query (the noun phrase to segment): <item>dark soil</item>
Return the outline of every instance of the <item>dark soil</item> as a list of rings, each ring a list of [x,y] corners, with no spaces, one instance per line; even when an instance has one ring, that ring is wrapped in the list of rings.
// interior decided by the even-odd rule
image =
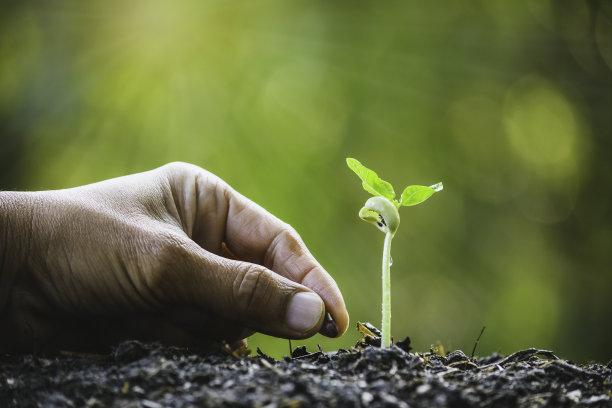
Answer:
[[[232,355],[204,355],[189,350],[131,341],[123,343],[111,354],[107,356],[66,354],[52,358],[32,356],[0,356],[0,407],[189,407],[193,406],[254,407],[417,407],[565,407],[569,406],[612,407],[612,364],[580,366],[558,358],[548,351],[534,349],[524,350],[505,357],[498,354],[471,360],[462,351],[455,351],[443,357],[433,352],[421,354],[410,353],[409,340],[385,349],[360,344],[358,348],[348,351],[308,353],[304,348],[295,349],[292,358],[276,361],[261,353],[256,357],[238,358]]]

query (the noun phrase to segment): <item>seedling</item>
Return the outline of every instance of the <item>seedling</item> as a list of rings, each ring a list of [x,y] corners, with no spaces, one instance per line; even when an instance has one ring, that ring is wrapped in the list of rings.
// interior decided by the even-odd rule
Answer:
[[[398,200],[395,199],[395,192],[391,184],[379,178],[375,172],[362,165],[358,160],[351,158],[346,158],[347,164],[359,177],[362,181],[362,186],[366,191],[374,196],[368,199],[358,215],[361,219],[374,225],[385,234],[382,265],[382,336],[381,347],[388,347],[390,343],[391,297],[390,274],[390,267],[392,262],[391,253],[391,242],[396,232],[400,222],[398,210],[401,206],[413,206],[421,203],[437,192],[443,190],[442,182],[429,186],[412,185],[405,188]]]

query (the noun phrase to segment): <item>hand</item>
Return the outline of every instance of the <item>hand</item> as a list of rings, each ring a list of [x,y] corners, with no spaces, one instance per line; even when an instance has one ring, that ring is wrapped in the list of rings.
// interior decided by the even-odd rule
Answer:
[[[295,230],[237,192],[216,176],[196,166],[183,163],[172,163],[154,170],[70,189],[27,193],[0,192],[0,228],[4,224],[4,240],[0,237],[0,351],[30,352],[35,348],[49,350],[100,349],[126,338],[156,340],[175,345],[204,345],[240,341],[256,331],[284,338],[307,338],[321,329],[325,313],[330,313],[335,322],[324,325],[323,334],[334,337],[344,333],[348,325],[348,316],[342,296],[335,282],[312,256]]]

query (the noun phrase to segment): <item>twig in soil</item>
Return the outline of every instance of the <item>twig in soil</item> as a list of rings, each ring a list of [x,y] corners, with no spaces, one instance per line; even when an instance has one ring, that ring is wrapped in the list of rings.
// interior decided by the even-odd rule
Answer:
[[[453,367],[466,365],[464,366],[471,366],[471,368],[478,368],[479,366],[475,363],[471,361],[467,360],[462,360],[464,361],[459,361],[448,364],[447,367]],[[461,367],[459,368],[465,369],[468,367]]]
[[[486,368],[487,373],[490,373],[494,371],[502,371],[505,369],[496,363],[492,363],[492,364],[487,365]],[[484,366],[483,367],[479,367],[479,368],[483,368]]]
[[[560,359],[550,361],[550,365],[554,365],[558,366],[563,369],[577,375],[588,378],[597,377],[595,378],[600,378],[600,375],[594,372],[568,363]]]
[[[512,362],[516,362],[524,360],[534,355],[539,354],[545,356],[554,360],[560,360],[557,356],[552,353],[554,352],[547,350],[542,350],[534,348],[528,348],[530,349],[521,350],[507,356],[501,360],[480,367],[481,369],[489,367],[493,365],[498,365],[502,366],[508,363]]]
[[[293,349],[292,346],[291,339],[288,339],[289,347],[289,351],[290,351],[289,355],[290,357],[293,353]]]
[[[281,376],[283,375],[282,371],[277,368],[268,361],[268,360],[264,358],[261,360],[261,364],[265,367],[276,373],[277,375]]]
[[[145,399],[141,401],[142,406],[146,408],[163,408],[163,405],[160,404],[154,401],[150,401],[150,400]]]
[[[318,343],[318,351],[311,353],[307,351],[306,346],[301,346],[296,348],[290,357],[294,360],[311,360],[313,361],[319,357],[325,355],[321,346]]]
[[[471,353],[470,360],[472,360],[474,356],[476,349],[479,343],[479,341],[486,328],[486,326],[483,326],[476,340]]]
[[[168,361],[165,361],[160,365],[153,369],[148,371],[146,378],[149,379],[155,376],[163,370],[173,364],[172,363],[171,361],[167,360]]]
[[[454,367],[446,367],[448,368],[444,371],[439,372],[435,374],[437,377],[443,380],[444,380],[447,375],[455,373],[460,372],[460,370]]]
[[[298,357],[293,357],[293,360],[309,359],[321,356],[325,353],[319,351],[318,352],[310,353],[304,355],[296,356]]]

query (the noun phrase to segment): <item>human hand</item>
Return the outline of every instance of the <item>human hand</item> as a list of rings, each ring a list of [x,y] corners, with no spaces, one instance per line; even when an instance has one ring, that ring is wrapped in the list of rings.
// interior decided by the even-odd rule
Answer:
[[[312,256],[295,230],[234,190],[216,176],[196,166],[183,163],[172,163],[154,170],[66,190],[23,193],[1,192],[0,200],[0,254],[0,351],[31,352],[34,346],[40,349],[100,349],[126,338],[156,340],[175,345],[212,345],[221,341],[234,342],[245,338],[255,331],[284,338],[307,338],[319,331],[332,337],[344,334],[348,325],[348,316],[342,296],[335,282]],[[336,323],[322,325],[325,312],[329,312]],[[238,259],[230,259],[232,252]]]

